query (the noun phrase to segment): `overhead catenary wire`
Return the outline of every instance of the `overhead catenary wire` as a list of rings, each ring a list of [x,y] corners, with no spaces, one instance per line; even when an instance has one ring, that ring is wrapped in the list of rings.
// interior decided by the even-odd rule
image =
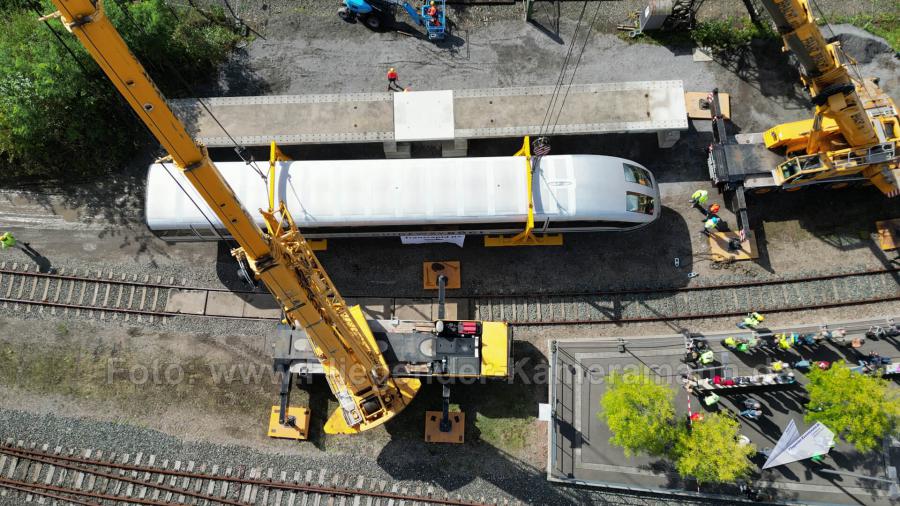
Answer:
[[[42,19],[43,23],[56,39],[65,49],[65,50],[86,76],[90,77],[91,75],[85,66],[56,30],[51,26],[48,19]],[[39,4],[32,0],[26,0],[26,2],[33,11],[39,16],[43,16],[44,14],[41,10]]]

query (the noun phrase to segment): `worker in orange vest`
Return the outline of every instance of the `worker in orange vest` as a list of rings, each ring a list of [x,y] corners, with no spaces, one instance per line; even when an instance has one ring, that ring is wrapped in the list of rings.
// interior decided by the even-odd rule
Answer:
[[[439,11],[436,6],[436,1],[432,0],[429,7],[426,10],[426,14],[433,19],[432,20],[435,24],[439,24],[437,17]]]
[[[403,91],[403,87],[398,84],[398,74],[394,68],[390,68],[387,73],[387,77],[388,81],[387,91]]]

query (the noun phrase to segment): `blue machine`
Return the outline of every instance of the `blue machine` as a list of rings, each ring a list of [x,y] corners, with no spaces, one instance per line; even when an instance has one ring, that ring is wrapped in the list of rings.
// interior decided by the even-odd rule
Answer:
[[[401,5],[410,17],[416,24],[425,28],[428,39],[433,41],[445,39],[446,33],[446,7],[445,0],[435,0],[436,15],[432,16],[428,14],[432,2],[426,1],[418,10],[407,1],[391,0],[343,0],[343,5],[338,11],[339,17],[348,22],[360,21],[371,29],[376,30],[382,27],[389,18],[389,13],[391,9],[391,4]]]

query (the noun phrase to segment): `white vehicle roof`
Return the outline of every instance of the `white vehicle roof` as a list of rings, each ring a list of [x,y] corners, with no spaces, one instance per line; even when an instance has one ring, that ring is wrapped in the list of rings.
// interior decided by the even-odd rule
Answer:
[[[276,195],[285,202],[299,227],[341,227],[441,223],[477,223],[524,222],[527,216],[526,167],[525,157],[502,157],[281,162],[277,164]],[[598,155],[555,155],[542,157],[535,171],[534,192],[536,221],[608,220],[641,223],[652,221],[659,213],[658,190],[625,181],[622,163],[639,164],[618,158]],[[150,229],[186,228],[192,226],[223,226],[179,170],[170,163],[150,165],[147,184],[146,217]],[[246,209],[257,217],[257,209],[268,209],[267,184],[252,167],[240,162],[218,162],[217,166]],[[626,190],[657,197],[656,211],[653,216],[624,210]],[[260,170],[267,171],[269,164],[259,163]]]

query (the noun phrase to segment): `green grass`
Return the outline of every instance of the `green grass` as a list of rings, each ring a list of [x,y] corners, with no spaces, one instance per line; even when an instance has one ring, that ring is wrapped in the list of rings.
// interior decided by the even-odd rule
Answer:
[[[730,18],[723,20],[700,22],[690,34],[693,41],[699,46],[719,51],[725,51],[748,45],[752,39],[770,39],[778,36],[765,22],[761,28],[754,25],[747,16],[746,18]]]
[[[243,383],[239,374],[234,374],[234,381],[215,381],[210,373],[211,363],[203,356],[180,358],[158,353],[148,354],[131,349],[129,345],[108,344],[99,340],[74,347],[68,337],[70,330],[61,324],[55,330],[60,343],[38,348],[25,343],[0,341],[0,384],[36,394],[56,394],[113,405],[128,414],[139,417],[166,410],[171,406],[214,413],[218,412],[258,417],[266,413],[274,398],[273,385],[267,381]],[[226,363],[217,365],[227,367],[232,364]]]
[[[853,16],[830,19],[830,23],[846,23],[851,24],[883,38],[887,41],[894,51],[900,51],[900,1],[897,1],[889,12],[882,12],[875,14],[858,14]]]
[[[492,418],[479,413],[476,415],[475,426],[480,433],[479,440],[510,453],[514,453],[524,448],[529,434],[533,431],[533,423],[534,417],[516,418]]]
[[[627,41],[662,45],[667,46],[688,46],[695,45],[711,49],[715,51],[727,51],[748,45],[752,39],[765,39],[776,38],[777,35],[767,22],[762,28],[753,25],[749,17],[737,18],[730,17],[725,19],[699,22],[693,30],[669,31],[655,31],[647,32],[636,38],[631,38],[627,32],[619,32],[620,38]]]

